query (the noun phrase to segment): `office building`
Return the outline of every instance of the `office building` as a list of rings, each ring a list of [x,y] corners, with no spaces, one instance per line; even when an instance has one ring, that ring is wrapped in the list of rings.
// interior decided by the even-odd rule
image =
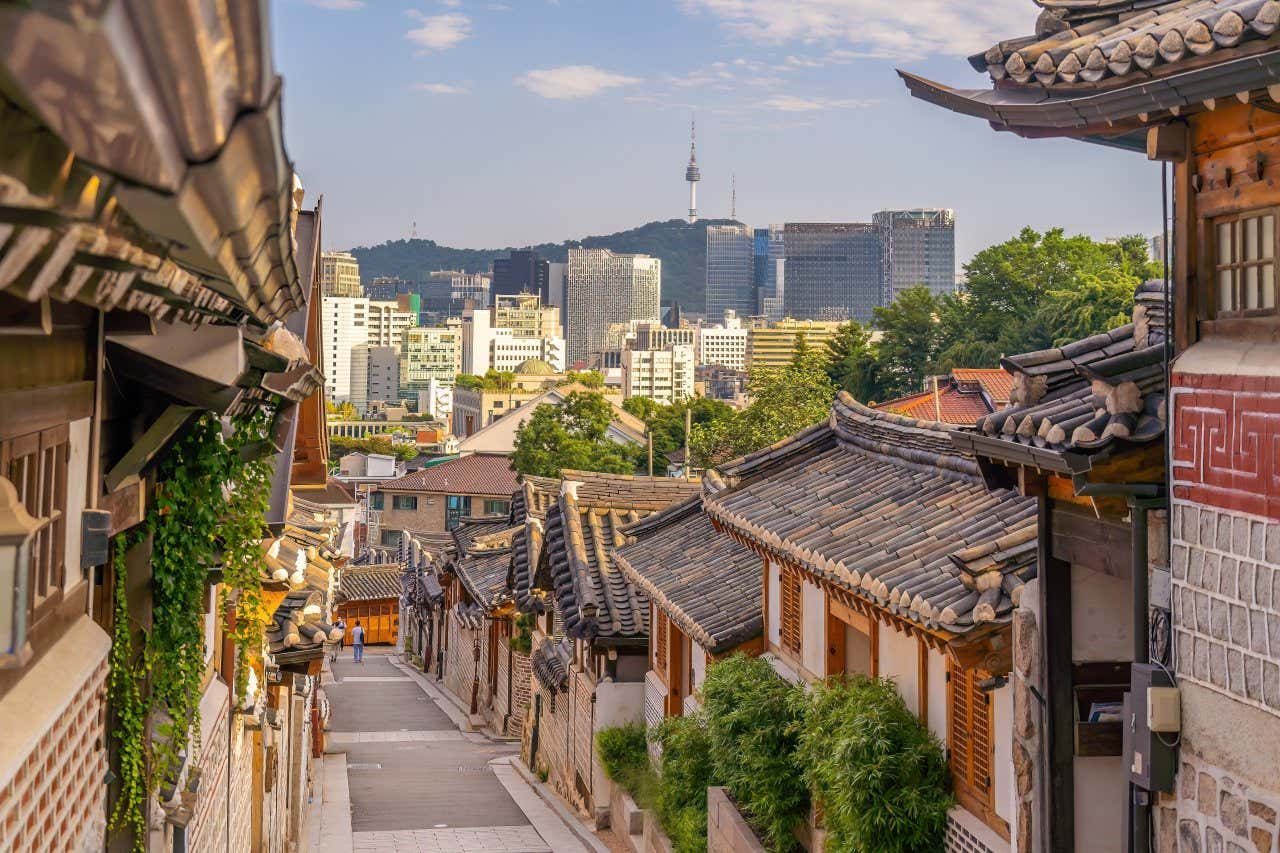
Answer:
[[[755,228],[753,235],[753,284],[755,288],[756,301],[753,313],[774,322],[783,318],[783,303],[785,287],[785,232],[783,226],[773,225],[766,228]]]
[[[322,327],[325,392],[326,399],[336,403],[349,402],[351,395],[351,353],[354,346],[368,343],[368,300],[354,297],[324,297],[322,301]]]
[[[720,365],[741,371],[745,369],[749,331],[733,311],[726,311],[723,325],[705,326],[698,329],[696,359],[698,365]]]
[[[360,297],[364,295],[361,283],[358,260],[348,252],[330,252],[321,253],[321,292],[324,297]]]
[[[756,312],[756,298],[753,270],[754,240],[752,230],[743,225],[713,225],[706,228],[706,314],[708,318],[720,318],[729,310],[745,317]]]
[[[868,223],[787,223],[784,227],[786,262],[786,280],[782,310],[786,317],[807,320],[872,321],[874,308],[882,304],[882,268],[880,244],[875,225]]]
[[[416,327],[405,330],[400,355],[400,395],[402,399],[417,399],[418,393],[437,387],[430,384],[430,380],[435,379],[440,384],[452,384],[461,370],[462,342],[461,322],[456,322],[444,327]]]
[[[427,283],[430,295],[436,297],[447,296],[456,310],[460,310],[469,303],[477,307],[487,307],[490,303],[491,280],[488,275],[450,270],[429,272]]]
[[[538,252],[532,249],[511,250],[508,258],[497,258],[492,263],[491,297],[526,293],[536,294],[550,304],[548,288],[549,262],[541,258]]]
[[[418,325],[418,312],[414,310],[411,304],[412,300],[406,297],[403,305],[399,300],[387,301],[379,301],[369,300],[367,310],[367,342],[379,346],[389,346],[399,348],[403,338],[403,332],[407,329]]]
[[[747,369],[778,367],[786,366],[794,356],[798,339],[803,336],[806,346],[811,350],[826,353],[827,344],[837,333],[844,321],[824,321],[785,319],[774,324],[756,323],[748,331],[747,354]]]
[[[379,276],[373,278],[368,284],[364,285],[364,296],[372,300],[388,301],[396,299],[400,295],[414,292],[414,283],[410,280],[395,276]]]
[[[618,254],[603,248],[574,248],[569,250],[566,290],[566,299],[568,351],[567,360],[570,364],[586,360],[590,353],[599,351],[609,324],[632,321],[658,321],[661,284],[661,259],[639,254]]]
[[[371,403],[379,402],[384,403],[399,400],[399,347],[365,343],[352,347],[350,358],[351,368],[350,391],[350,401],[361,417],[367,417]]]
[[[654,350],[629,349],[622,352],[622,383],[624,400],[634,397],[647,397],[661,404],[668,405],[694,397],[695,366],[694,347],[687,345],[676,345],[667,348]]]
[[[903,290],[920,285],[926,286],[934,295],[946,295],[955,292],[955,215],[951,209],[914,209],[876,212],[872,217],[879,238],[882,270],[882,305],[891,304]]]
[[[544,305],[537,294],[526,293],[515,295],[496,295],[493,307],[466,309],[462,319],[462,372],[482,376],[487,370],[510,371],[528,359],[539,359],[547,362],[560,372],[565,368],[565,343],[556,308]]]

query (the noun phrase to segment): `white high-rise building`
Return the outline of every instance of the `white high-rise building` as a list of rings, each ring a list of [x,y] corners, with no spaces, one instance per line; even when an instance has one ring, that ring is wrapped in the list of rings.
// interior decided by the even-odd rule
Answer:
[[[403,333],[406,329],[416,326],[418,318],[416,312],[401,310],[397,301],[370,301],[367,309],[368,342],[373,345],[400,347],[403,337]]]
[[[462,317],[462,372],[482,376],[487,370],[510,371],[527,359],[540,359],[550,363],[559,373],[565,369],[565,344],[557,308],[543,305],[537,294],[497,295],[491,308],[467,309]]]
[[[668,405],[694,397],[695,364],[694,347],[687,345],[675,345],[661,350],[625,350],[622,354],[622,384],[624,399],[635,397],[648,397],[661,404]]]
[[[632,321],[660,321],[661,259],[641,254],[618,254],[603,248],[574,248],[569,250],[568,273],[566,285],[568,348],[567,360],[570,364],[586,360],[591,353],[600,351],[610,324]]]
[[[368,343],[369,302],[365,299],[354,297],[324,297],[322,301],[322,333],[324,357],[325,391],[328,400],[338,403],[351,401],[351,355],[353,347]]]
[[[726,310],[723,325],[705,326],[698,330],[697,365],[720,365],[738,370],[745,370],[749,332],[735,312]]]
[[[462,369],[462,332],[460,322],[451,319],[446,327],[416,327],[405,330],[400,355],[400,390],[402,398],[409,399],[416,397],[417,393],[432,388],[430,380],[434,379],[451,386]]]

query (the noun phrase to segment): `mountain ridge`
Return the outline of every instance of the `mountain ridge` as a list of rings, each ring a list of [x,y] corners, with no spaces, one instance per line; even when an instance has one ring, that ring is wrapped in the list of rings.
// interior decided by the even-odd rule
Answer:
[[[692,224],[680,219],[650,222],[627,230],[552,243],[497,249],[470,249],[442,246],[433,240],[422,238],[389,241],[373,246],[362,246],[348,250],[359,260],[361,277],[367,282],[378,276],[395,276],[416,281],[424,279],[427,272],[442,269],[457,269],[469,272],[488,272],[493,259],[506,256],[513,248],[531,248],[551,262],[566,262],[569,248],[606,248],[619,253],[644,253],[662,259],[662,300],[677,300],[685,310],[700,313],[705,309],[706,229],[710,225],[742,224],[729,219],[704,219]]]

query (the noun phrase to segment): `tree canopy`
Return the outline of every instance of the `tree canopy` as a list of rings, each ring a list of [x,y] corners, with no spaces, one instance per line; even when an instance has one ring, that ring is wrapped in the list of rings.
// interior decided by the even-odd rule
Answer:
[[[404,462],[417,458],[418,450],[414,444],[395,444],[390,437],[385,435],[360,438],[351,438],[343,436],[331,436],[329,440],[330,458],[335,461],[350,452],[361,452],[369,454],[393,455]]]
[[[831,360],[827,375],[836,385],[864,401],[881,401],[921,390],[925,376],[948,372],[955,367],[997,367],[1002,356],[1044,349],[1116,327],[1128,321],[1134,291],[1140,282],[1162,275],[1161,266],[1148,260],[1145,238],[1138,234],[1104,244],[1082,235],[1068,237],[1061,228],[1042,233],[1026,227],[1014,238],[980,251],[964,268],[967,283],[959,293],[937,296],[922,286],[903,291],[893,304],[876,309],[873,326],[882,335],[873,343],[869,329],[851,323],[828,344]]]
[[[515,470],[525,474],[558,478],[564,469],[595,471],[610,473],[633,473],[634,461],[629,450],[608,437],[607,431],[614,415],[612,406],[601,394],[592,392],[572,392],[559,405],[539,404],[527,421],[517,429],[512,463]]]
[[[690,411],[690,419],[695,432],[700,427],[705,427],[732,419],[735,411],[725,402],[699,397],[669,405],[663,405],[647,397],[633,397],[623,402],[623,409],[644,421],[653,440],[655,472],[660,472],[663,465],[663,458],[685,446],[685,412]],[[647,445],[635,448],[636,470],[647,474],[648,456]]]

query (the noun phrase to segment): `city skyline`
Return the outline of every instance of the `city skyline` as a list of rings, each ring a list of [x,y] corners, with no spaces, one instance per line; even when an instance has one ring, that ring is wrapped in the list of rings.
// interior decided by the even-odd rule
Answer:
[[[1157,167],[1102,148],[1048,140],[1035,146],[900,96],[897,67],[960,86],[982,86],[984,80],[957,59],[993,44],[1015,19],[1031,29],[1035,9],[1016,0],[967,5],[920,19],[869,4],[806,0],[771,10],[768,4],[693,0],[605,10],[580,3],[363,3],[356,0],[276,0],[273,21],[280,67],[287,76],[284,108],[293,157],[308,190],[326,195],[326,248],[346,249],[418,235],[452,247],[497,248],[556,242],[687,216],[690,114],[698,114],[699,218],[727,218],[735,172],[740,222],[858,221],[874,210],[948,206],[965,225],[957,234],[956,264],[1028,225],[1102,237],[1159,230],[1159,210],[1147,189],[1158,181]],[[1047,208],[992,195],[990,185],[1029,186],[1079,173],[1081,189]],[[507,134],[486,131],[496,115],[505,127],[525,127],[516,146]],[[344,104],[344,122],[329,120],[336,102]],[[444,134],[431,130],[445,125],[474,131]],[[330,53],[341,47],[346,60],[334,64]]]

